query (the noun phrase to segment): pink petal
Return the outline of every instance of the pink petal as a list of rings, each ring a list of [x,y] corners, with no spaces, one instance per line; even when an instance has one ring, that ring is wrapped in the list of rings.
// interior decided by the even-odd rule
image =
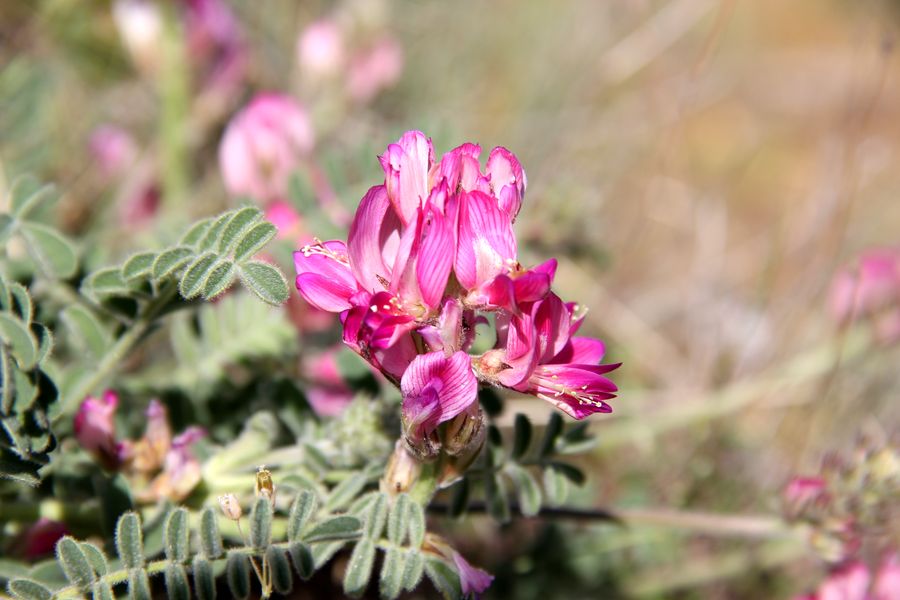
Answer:
[[[560,353],[555,356],[552,360],[553,363],[564,363],[585,364],[589,365],[599,363],[602,359],[605,353],[605,344],[600,340],[592,338],[582,337],[573,337]]]
[[[861,563],[857,562],[841,568],[832,573],[826,581],[819,587],[817,595],[818,600],[867,600],[867,592],[871,578],[868,569]]]
[[[430,139],[418,131],[408,131],[394,144],[389,145],[381,160],[386,176],[386,188],[390,199],[397,213],[404,224],[408,224],[428,196],[428,174],[433,162],[433,148]]]
[[[404,418],[409,423],[416,423],[422,426],[417,435],[427,434],[438,425],[455,417],[477,401],[477,380],[473,372],[469,355],[460,351],[446,358],[443,352],[434,352],[415,356],[401,379]]]
[[[452,267],[454,250],[454,236],[447,218],[433,207],[429,206],[426,212],[421,234],[421,245],[419,249],[416,271],[417,280],[423,301],[430,309],[438,306],[443,297],[450,271]]]
[[[461,590],[464,597],[470,594],[478,595],[484,592],[492,583],[494,577],[485,571],[475,567],[469,563],[457,552],[453,552],[453,558],[460,580]]]
[[[397,246],[401,222],[393,210],[385,186],[375,186],[370,189],[362,199],[350,228],[348,239],[348,251],[352,270],[355,277],[366,291],[374,293],[385,289],[385,282],[390,280],[391,268],[396,260]]]
[[[474,191],[461,194],[459,205],[459,236],[454,270],[460,283],[467,289],[472,289],[489,281],[501,273],[507,272],[515,261],[516,251],[516,242],[508,215],[501,210],[494,199],[483,192]]]
[[[350,307],[349,298],[357,292],[357,283],[347,263],[348,259],[345,245],[339,241],[331,241],[309,245],[293,253],[297,274],[296,285],[303,297],[312,305],[323,310],[334,312],[340,312]]]

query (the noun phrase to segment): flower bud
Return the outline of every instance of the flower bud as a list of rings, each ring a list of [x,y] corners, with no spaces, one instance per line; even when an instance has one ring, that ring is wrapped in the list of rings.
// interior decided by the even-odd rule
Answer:
[[[480,407],[476,404],[466,412],[459,415],[448,424],[444,434],[444,450],[446,455],[441,465],[441,471],[438,479],[440,487],[446,487],[461,478],[465,472],[478,456],[486,440],[487,430],[484,414]]]
[[[228,519],[236,521],[242,517],[242,509],[235,495],[230,493],[228,494],[220,495],[217,499],[220,507],[223,513]]]
[[[271,476],[271,472],[263,465],[258,468],[256,476],[255,490],[256,496],[268,499],[274,508],[276,488]]]
[[[417,480],[422,468],[422,462],[407,450],[407,446],[399,439],[395,445],[394,451],[389,459],[384,476],[380,483],[380,491],[391,494],[397,494],[408,492]]]

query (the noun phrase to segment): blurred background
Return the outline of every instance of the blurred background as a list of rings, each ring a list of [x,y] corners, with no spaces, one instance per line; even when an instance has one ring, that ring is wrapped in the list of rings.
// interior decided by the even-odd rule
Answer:
[[[438,156],[465,141],[508,147],[527,171],[528,191],[517,225],[523,265],[558,257],[557,293],[590,308],[583,331],[606,340],[609,361],[623,362],[614,414],[591,419],[599,443],[585,464],[589,483],[573,492],[574,506],[634,510],[635,523],[625,528],[589,518],[520,520],[501,528],[485,518],[447,526],[470,561],[496,574],[490,598],[787,598],[815,585],[823,570],[814,559],[747,532],[680,520],[677,512],[779,516],[781,489],[792,474],[816,470],[825,451],[844,449],[861,433],[889,438],[897,429],[898,350],[867,329],[842,326],[828,306],[833,278],[867,249],[900,245],[900,94],[896,48],[900,4],[886,0],[644,0],[539,2],[305,1],[171,1],[0,0],[0,189],[25,172],[56,183],[64,195],[54,219],[85,249],[89,265],[99,266],[159,241],[171,241],[189,221],[238,204],[254,190],[223,179],[221,142],[230,121],[260,92],[276,92],[295,100],[303,115],[279,114],[271,127],[298,128],[289,182],[277,199],[257,197],[285,234],[279,262],[290,273],[289,248],[310,236],[339,237],[362,194],[383,177],[376,156],[405,130],[420,129],[432,137]],[[498,422],[508,428],[516,411],[546,421],[549,404],[512,396]]]

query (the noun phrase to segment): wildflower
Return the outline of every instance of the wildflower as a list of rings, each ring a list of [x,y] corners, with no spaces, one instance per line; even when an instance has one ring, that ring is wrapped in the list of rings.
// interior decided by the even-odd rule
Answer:
[[[167,498],[177,501],[181,501],[186,498],[202,480],[201,464],[193,452],[193,447],[198,441],[206,436],[206,432],[203,428],[194,426],[188,428],[172,439],[171,445],[166,453],[161,472],[155,477],[146,491],[139,496],[144,500]]]
[[[815,594],[798,597],[794,600],[894,600],[900,597],[900,562],[896,553],[891,553],[882,559],[874,575],[864,563],[858,561],[843,565],[833,570],[826,579],[818,588]]]
[[[482,593],[489,587],[494,579],[492,575],[481,569],[474,567],[463,558],[462,555],[454,551],[452,557],[457,569],[459,575],[462,594],[465,598],[472,594],[477,598]]]
[[[235,495],[230,493],[218,496],[217,500],[224,515],[230,520],[237,521],[242,517],[242,509]]]
[[[321,416],[334,416],[341,413],[353,400],[353,391],[349,388],[339,370],[336,358],[336,350],[332,349],[312,358],[307,359],[303,365],[303,369],[309,378],[310,384],[307,388],[306,393],[307,399],[315,412]]]
[[[404,60],[402,47],[394,37],[384,36],[367,48],[357,53],[351,60],[347,71],[346,89],[349,96],[359,103],[366,103],[376,96],[379,92],[392,86],[398,81],[402,73]]]
[[[297,56],[298,62],[303,69],[312,76],[321,77],[336,74],[341,68],[344,61],[344,45],[343,34],[338,24],[333,19],[323,18],[312,23],[305,28],[297,40]]]
[[[42,517],[19,534],[16,538],[13,546],[17,554],[21,555],[26,561],[34,561],[53,553],[57,542],[64,536],[71,533],[65,523]]]
[[[130,134],[123,128],[109,124],[105,124],[98,127],[91,133],[88,144],[88,149],[92,159],[103,177],[108,178],[119,176],[129,167],[133,164],[137,157],[138,151],[136,143]]]
[[[233,92],[243,79],[247,69],[247,51],[243,33],[236,17],[226,1],[221,0],[182,0],[184,12],[184,23],[188,54],[194,64],[202,90],[226,94]]]
[[[829,309],[832,316],[837,322],[843,324],[857,318],[868,318],[872,323],[878,338],[886,342],[892,342],[900,339],[900,249],[876,249],[864,253],[858,260],[854,268],[845,269],[836,276],[832,283],[829,296]]]
[[[165,463],[166,456],[172,445],[172,434],[168,419],[168,412],[163,404],[154,399],[150,403],[145,413],[147,421],[144,437],[134,444],[132,467],[141,472],[152,472],[158,470]]]
[[[264,466],[260,466],[257,471],[255,485],[255,490],[257,498],[267,498],[274,507],[275,501],[276,487],[271,476],[271,472]]]
[[[105,469],[116,470],[127,460],[129,453],[129,445],[117,440],[114,417],[119,401],[117,394],[111,390],[107,390],[98,398],[89,396],[83,400],[74,418],[74,431],[76,438],[81,446],[95,457]]]
[[[227,190],[234,195],[247,195],[265,203],[286,198],[290,174],[297,169],[312,149],[314,141],[313,129],[305,109],[291,97],[282,94],[267,93],[258,95],[241,111],[228,124],[219,149],[219,162]]]

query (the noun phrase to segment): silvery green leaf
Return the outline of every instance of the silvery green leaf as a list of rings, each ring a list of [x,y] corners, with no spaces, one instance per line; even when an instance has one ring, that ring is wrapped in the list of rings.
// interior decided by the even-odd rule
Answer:
[[[344,515],[331,518],[320,523],[314,527],[305,537],[305,541],[311,544],[328,541],[345,541],[354,539],[360,536],[362,532],[362,524],[360,520],[354,517]]]
[[[92,600],[115,600],[110,584],[104,580],[100,580],[93,585],[92,592]]]
[[[254,256],[260,250],[277,234],[277,228],[269,222],[261,222],[253,226],[243,234],[235,247],[234,254],[234,260],[239,263]]]
[[[89,592],[91,586],[95,580],[94,571],[87,557],[77,541],[69,536],[65,536],[57,543],[56,550],[57,558],[68,580],[85,593]]]
[[[359,596],[364,592],[370,579],[376,551],[375,543],[370,539],[364,538],[357,543],[352,552],[346,569],[343,583],[344,591],[351,596]]]
[[[245,554],[237,552],[230,552],[227,559],[226,566],[226,577],[229,588],[234,598],[244,599],[249,597],[251,588],[250,583],[251,568],[248,557]]]
[[[265,549],[271,542],[271,531],[273,516],[273,510],[272,505],[269,499],[260,496],[256,500],[251,512],[250,519],[250,541],[252,546],[258,549]]]
[[[289,550],[294,567],[301,579],[306,580],[310,578],[314,572],[315,566],[314,560],[312,552],[308,546],[302,542],[294,542],[289,545]]]
[[[285,278],[277,268],[267,263],[256,261],[247,261],[240,265],[239,273],[243,284],[247,287],[262,300],[270,304],[277,305],[283,304],[289,298],[289,289]]]
[[[21,369],[29,370],[35,366],[39,357],[39,343],[29,327],[18,318],[10,313],[0,313],[0,340],[11,349],[12,354]]]
[[[130,280],[142,277],[146,277],[150,275],[157,256],[156,252],[142,252],[133,255],[126,260],[122,267],[121,271],[123,276],[126,280]]]
[[[380,594],[382,598],[393,599],[398,596],[402,588],[404,571],[406,566],[405,561],[406,554],[398,548],[389,548],[385,554],[384,560],[381,569],[379,584]]]
[[[293,575],[291,571],[290,563],[284,550],[271,545],[266,551],[265,558],[269,566],[269,570],[274,589],[280,594],[286,595],[291,591],[293,584]]]
[[[180,240],[180,245],[187,246],[195,246],[205,234],[209,228],[213,220],[212,218],[207,218],[193,224]]]
[[[355,473],[342,481],[332,490],[327,499],[324,506],[325,510],[331,512],[342,508],[346,508],[352,501],[360,493],[367,483],[367,477],[362,473]]]
[[[212,251],[216,248],[220,236],[226,224],[233,215],[233,211],[227,211],[215,219],[197,243],[197,249],[201,252]]]
[[[508,463],[504,468],[515,484],[518,491],[519,506],[522,514],[526,516],[535,516],[540,511],[542,498],[541,490],[537,482],[531,474],[523,467],[515,463]]]
[[[117,524],[115,540],[117,552],[122,561],[125,568],[131,569],[135,569],[143,566],[143,546],[141,524],[138,515],[132,512],[127,512],[120,517]]]
[[[78,265],[75,249],[67,238],[53,228],[39,223],[29,222],[21,222],[20,230],[26,241],[30,254],[41,270],[51,277],[65,279],[74,275]]]
[[[55,185],[47,184],[42,185],[34,176],[26,175],[16,179],[11,186],[10,194],[11,198],[10,207],[13,214],[19,219],[26,219],[42,202],[50,197],[55,189]]]
[[[212,566],[210,562],[202,556],[198,555],[192,560],[192,571],[195,593],[200,600],[214,600],[216,596],[216,584]]]
[[[223,545],[221,536],[219,532],[216,511],[211,507],[206,507],[201,514],[199,530],[200,536],[200,545],[204,556],[209,559],[214,559],[220,557],[223,552]]]
[[[189,556],[190,531],[188,521],[188,511],[180,507],[171,511],[168,516],[165,524],[164,535],[164,545],[166,558],[170,561],[180,563],[188,562]]]
[[[182,565],[174,562],[169,562],[166,566],[164,571],[165,583],[168,598],[172,600],[190,600],[190,587],[186,571]]]
[[[164,251],[157,256],[151,268],[152,275],[154,279],[159,280],[164,278],[175,272],[190,262],[194,258],[194,253],[193,249],[187,246],[178,246]]]
[[[109,570],[107,558],[103,552],[96,546],[88,542],[80,542],[81,548],[88,559],[95,573],[98,577],[102,577],[106,575]]]
[[[146,571],[140,567],[129,571],[128,578],[128,589],[129,599],[134,600],[152,600],[149,579]]]
[[[462,597],[461,589],[458,575],[448,564],[441,560],[436,558],[426,558],[424,568],[425,572],[436,588],[446,600],[456,600]]]
[[[75,304],[69,306],[62,311],[61,316],[63,322],[72,334],[72,338],[76,340],[78,344],[85,348],[94,359],[98,359],[104,355],[111,344],[111,337],[108,331],[90,310],[80,305]]]
[[[387,527],[387,536],[389,541],[396,545],[402,545],[406,536],[408,529],[410,516],[409,511],[411,501],[408,495],[404,493],[397,496],[394,500],[393,505],[390,510]]]
[[[262,210],[254,206],[246,206],[234,212],[234,213],[225,225],[220,235],[218,242],[218,253],[221,255],[226,255],[263,216]]]
[[[204,299],[209,300],[214,298],[229,288],[234,279],[235,271],[235,264],[229,260],[223,260],[218,262],[209,270],[205,279],[202,283],[202,294]]]
[[[52,593],[49,589],[37,582],[27,579],[12,579],[8,586],[8,590],[14,598],[25,600],[48,600],[52,597]]]
[[[288,521],[288,540],[295,541],[299,539],[302,531],[309,519],[315,513],[317,501],[315,493],[310,490],[302,490],[297,496],[290,510]]]
[[[545,494],[548,502],[551,506],[558,506],[563,504],[567,499],[570,487],[569,480],[557,469],[551,466],[545,469],[543,473],[543,482]]]
[[[196,257],[187,267],[181,278],[179,285],[180,294],[186,299],[190,299],[197,296],[202,292],[204,283],[208,275],[216,263],[217,256],[211,252],[208,252]]]
[[[425,560],[423,554],[417,549],[411,549],[406,551],[404,565],[404,569],[402,577],[402,586],[404,590],[411,591],[417,587],[422,578],[424,571]]]
[[[389,500],[387,494],[383,493],[377,493],[374,498],[367,512],[364,525],[364,535],[370,539],[377,540],[381,536],[385,526],[389,508]]]

